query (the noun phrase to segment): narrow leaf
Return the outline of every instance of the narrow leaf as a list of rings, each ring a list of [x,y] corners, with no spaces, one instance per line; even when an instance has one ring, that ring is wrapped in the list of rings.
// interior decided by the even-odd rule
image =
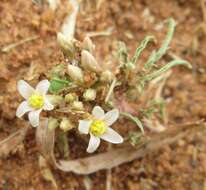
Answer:
[[[170,62],[158,70],[153,72],[154,73],[149,74],[144,77],[143,76],[143,81],[146,82],[148,82],[159,76],[173,67],[179,65],[183,65],[189,67],[187,68],[191,68],[191,67],[190,63],[184,60],[174,60]]]
[[[162,44],[162,45],[158,51],[153,51],[149,58],[144,67],[147,69],[151,68],[155,63],[156,62],[161,59],[164,54],[165,54],[169,47],[169,45],[171,41],[174,34],[175,27],[176,23],[175,23],[174,19],[170,18],[168,21],[168,32],[165,39]]]
[[[144,40],[142,40],[142,42],[140,44],[139,48],[138,46],[133,57],[131,61],[134,65],[135,64],[139,58],[142,52],[146,47],[148,43],[154,40],[154,36],[147,36],[147,38],[146,36]]]
[[[120,68],[124,66],[128,61],[128,53],[125,43],[120,41],[118,44],[118,49],[117,56],[120,62],[120,67],[119,65]]]
[[[157,51],[156,56],[156,60],[157,60],[161,59],[164,54],[165,54],[169,47],[169,45],[173,37],[175,29],[176,24],[174,20],[175,19],[170,18],[168,21],[168,32],[166,37],[160,49]]]
[[[131,120],[132,121],[139,127],[143,134],[144,134],[144,128],[141,122],[138,118],[134,116],[129,113],[125,112],[121,112],[120,114],[125,117]]]

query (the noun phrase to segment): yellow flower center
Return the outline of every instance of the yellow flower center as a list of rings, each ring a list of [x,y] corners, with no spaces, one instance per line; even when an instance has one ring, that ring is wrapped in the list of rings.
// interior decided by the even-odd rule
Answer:
[[[106,132],[107,128],[107,127],[104,121],[100,120],[94,120],[90,126],[90,131],[93,135],[98,137],[102,135]]]
[[[38,109],[43,107],[44,103],[44,97],[40,95],[36,94],[34,94],[30,96],[28,100],[29,104],[32,108]]]

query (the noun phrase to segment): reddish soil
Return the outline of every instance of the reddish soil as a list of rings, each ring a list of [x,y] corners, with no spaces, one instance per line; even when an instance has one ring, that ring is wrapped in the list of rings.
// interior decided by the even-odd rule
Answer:
[[[125,41],[132,53],[140,41],[147,35],[152,34],[158,38],[157,48],[166,35],[166,27],[162,28],[160,23],[169,17],[173,17],[177,23],[177,28],[170,51],[180,57],[190,61],[194,67],[191,71],[180,67],[174,69],[173,74],[168,81],[164,90],[164,96],[168,99],[167,108],[170,125],[199,120],[206,118],[206,67],[205,63],[206,33],[201,5],[201,1],[193,0],[175,0],[171,1],[163,0],[105,0],[97,11],[94,0],[82,2],[82,7],[77,19],[76,38],[81,40],[88,32],[97,31],[102,31],[112,27],[112,32],[110,36],[92,37],[96,47],[96,56],[100,63],[110,60],[117,40]],[[54,13],[45,5],[39,6],[27,0],[1,0],[0,5],[0,49],[8,44],[16,42],[27,37],[38,35],[38,39],[23,44],[6,53],[0,52],[0,140],[22,127],[21,121],[15,117],[15,111],[21,99],[16,90],[16,81],[22,78],[35,84],[40,79],[45,77],[45,72],[60,60],[61,54],[56,42],[56,34],[59,30],[70,7],[66,0],[62,1],[61,5]],[[163,147],[158,152],[152,153],[142,159],[112,169],[112,190],[206,190],[206,141],[205,134],[196,134],[183,139],[172,145]],[[35,140],[34,129],[31,129],[22,145],[6,159],[0,160],[0,190],[40,190],[53,189],[51,184],[43,179],[38,163],[38,152]],[[53,170],[53,174],[60,190],[85,190],[84,177],[69,173]],[[89,176],[92,183],[92,190],[104,190],[106,182],[106,171],[101,171]],[[143,60],[149,55],[147,50],[142,59]]]

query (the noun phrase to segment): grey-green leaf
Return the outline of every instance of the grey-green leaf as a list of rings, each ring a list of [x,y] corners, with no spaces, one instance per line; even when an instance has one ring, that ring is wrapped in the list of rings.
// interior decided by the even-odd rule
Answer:
[[[134,65],[135,64],[139,58],[143,50],[145,49],[149,42],[153,41],[155,39],[154,36],[148,36],[143,39],[145,40],[142,40],[140,44],[137,48],[133,57],[131,61]]]
[[[179,65],[183,65],[189,67],[187,68],[191,68],[191,64],[188,62],[184,60],[174,60],[170,62],[158,70],[153,72],[152,73],[147,75],[144,78],[143,76],[143,81],[146,82],[148,82],[159,76],[173,67]]]
[[[153,51],[148,60],[144,66],[146,69],[150,69],[155,63],[156,62],[161,59],[168,49],[169,49],[169,45],[171,41],[174,34],[176,24],[173,18],[169,18],[171,19],[168,19],[168,32],[164,41],[163,41],[162,45],[158,51]]]
[[[143,134],[144,134],[144,128],[142,122],[135,116],[134,116],[127,112],[121,112],[120,114],[128,119],[129,119],[135,123],[140,129]]]

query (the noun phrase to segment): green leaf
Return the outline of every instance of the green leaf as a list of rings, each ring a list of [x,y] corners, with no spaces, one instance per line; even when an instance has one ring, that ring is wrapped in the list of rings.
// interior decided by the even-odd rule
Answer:
[[[128,51],[126,46],[125,43],[120,41],[119,43],[118,41],[118,49],[117,56],[120,62],[120,67],[119,65],[120,69],[122,67],[124,67],[124,66],[128,61]]]
[[[144,134],[144,129],[143,125],[139,119],[135,116],[134,116],[127,112],[121,112],[120,114],[128,119],[129,119],[135,123],[140,129],[143,134]]]
[[[156,62],[161,59],[166,52],[169,48],[169,45],[171,41],[174,34],[176,24],[174,20],[175,19],[170,18],[169,20],[168,18],[168,32],[165,39],[162,44],[162,45],[158,51],[153,51],[148,60],[144,66],[146,69],[150,69],[155,63]]]
[[[152,73],[147,75],[141,79],[145,82],[148,82],[159,76],[173,67],[179,65],[183,65],[189,67],[187,68],[191,68],[191,67],[190,63],[184,60],[174,60],[170,62],[158,70],[153,72]]]
[[[58,134],[57,139],[57,146],[60,152],[63,156],[64,158],[68,158],[70,153],[70,150],[68,141],[67,132],[60,131]]]
[[[129,132],[129,137],[130,143],[134,146],[136,146],[140,144],[141,142],[141,140],[142,134],[137,132],[131,132],[130,134]]]
[[[148,36],[143,39],[145,40],[142,40],[142,41],[139,46],[139,48],[138,46],[133,57],[131,60],[132,63],[135,64],[139,58],[143,50],[146,48],[147,44],[155,39],[154,36]]]
[[[140,111],[142,115],[143,115],[148,119],[150,119],[153,114],[157,112],[157,110],[153,107],[152,106],[146,109],[141,109]]]
[[[58,78],[60,77],[55,77],[50,81],[50,85],[49,90],[51,93],[57,93],[61,90],[66,87],[70,84],[70,81],[69,80],[65,80]]]
[[[173,18],[169,18],[171,19],[168,19],[168,32],[165,39],[162,44],[161,48],[157,51],[156,56],[156,60],[157,60],[161,59],[164,54],[165,54],[169,47],[169,43],[170,44],[174,34],[176,24],[174,19]]]

